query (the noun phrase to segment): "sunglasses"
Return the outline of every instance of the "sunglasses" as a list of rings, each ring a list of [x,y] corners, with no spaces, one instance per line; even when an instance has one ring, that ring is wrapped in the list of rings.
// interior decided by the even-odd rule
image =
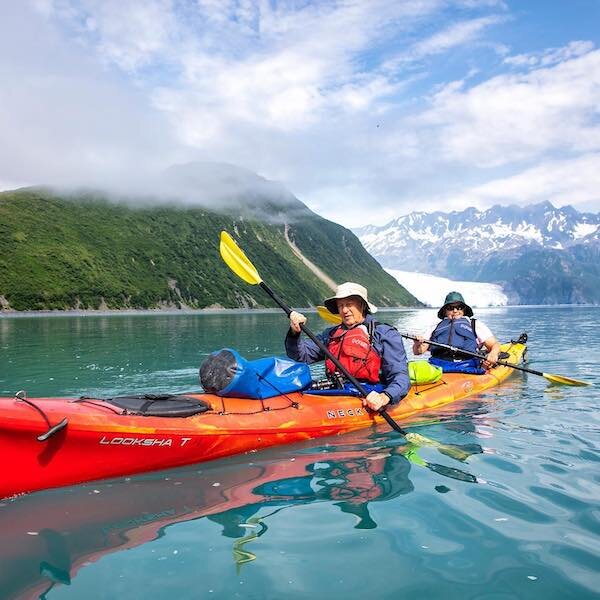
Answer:
[[[463,311],[465,310],[465,306],[466,305],[458,303],[460,304],[451,304],[447,306],[446,306],[445,310],[448,311],[459,310]]]

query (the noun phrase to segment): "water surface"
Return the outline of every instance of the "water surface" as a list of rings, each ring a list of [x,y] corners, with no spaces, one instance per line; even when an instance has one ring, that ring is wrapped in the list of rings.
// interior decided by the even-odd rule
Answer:
[[[411,429],[441,442],[462,445],[471,455],[461,463],[431,447],[414,447],[384,425],[350,434],[281,447],[179,469],[40,492],[0,502],[0,598],[321,598],[597,598],[600,546],[598,376],[598,307],[521,307],[479,310],[479,315],[503,341],[528,331],[530,367],[587,380],[594,386],[583,388],[550,385],[543,377],[517,374],[495,389],[426,417]],[[212,350],[231,346],[249,358],[282,353],[286,322],[280,313],[207,314],[0,318],[0,396],[25,389],[29,396],[113,395],[131,392],[199,390],[198,366]],[[430,309],[383,312],[381,318],[407,333],[416,333],[432,318]],[[313,315],[309,324],[318,329],[324,325]]]

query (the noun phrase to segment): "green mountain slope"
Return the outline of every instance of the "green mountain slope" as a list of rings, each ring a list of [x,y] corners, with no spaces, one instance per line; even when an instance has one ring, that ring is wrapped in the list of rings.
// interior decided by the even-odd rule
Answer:
[[[270,200],[262,203],[253,198],[252,212],[240,217],[238,205],[235,215],[218,213],[204,208],[186,208],[176,205],[148,205],[138,208],[90,194],[67,198],[39,188],[0,193],[0,308],[18,310],[190,307],[246,307],[275,306],[257,286],[249,286],[232,274],[220,258],[218,249],[219,233],[224,228],[236,238],[265,281],[293,306],[303,307],[317,304],[332,291],[294,254],[284,235],[285,223],[289,216],[288,235],[305,257],[337,283],[352,279],[367,286],[374,302],[382,306],[418,305],[418,301],[385,272],[363,248],[351,232],[316,215],[295,199],[278,205]],[[274,216],[271,223],[256,218],[257,214]]]

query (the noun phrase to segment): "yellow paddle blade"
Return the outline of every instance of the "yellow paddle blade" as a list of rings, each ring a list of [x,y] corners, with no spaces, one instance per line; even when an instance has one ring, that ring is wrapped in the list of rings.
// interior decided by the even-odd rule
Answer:
[[[543,377],[547,379],[552,382],[560,384],[576,386],[587,386],[592,384],[579,380],[572,378],[556,374],[542,373]]]
[[[325,306],[317,306],[316,308],[318,316],[327,322],[334,324],[341,324],[342,320],[338,314],[334,314],[329,311]]]
[[[262,280],[256,269],[244,253],[238,246],[230,235],[226,231],[222,231],[220,235],[220,253],[223,260],[236,275],[246,282],[252,285],[260,284]]]
[[[425,437],[417,433],[409,432],[405,437],[407,441],[418,446],[429,446],[434,447],[448,456],[460,461],[464,462],[471,454],[456,446],[445,444],[439,442]]]

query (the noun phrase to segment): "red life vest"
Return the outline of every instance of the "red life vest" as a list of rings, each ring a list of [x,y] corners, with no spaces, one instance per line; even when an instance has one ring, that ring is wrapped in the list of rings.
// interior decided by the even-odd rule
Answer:
[[[364,325],[359,325],[350,329],[345,329],[340,326],[331,333],[327,349],[335,356],[351,375],[358,379],[377,384],[380,380],[379,376],[381,365],[381,358],[372,346],[369,333]],[[332,361],[328,359],[325,364],[327,373],[331,374],[337,370]]]

